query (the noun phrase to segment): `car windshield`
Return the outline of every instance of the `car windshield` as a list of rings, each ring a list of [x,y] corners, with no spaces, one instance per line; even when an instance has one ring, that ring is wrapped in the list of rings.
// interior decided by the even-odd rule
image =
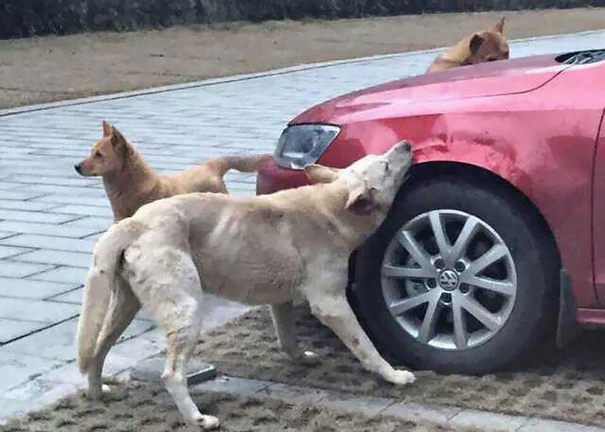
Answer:
[[[592,63],[600,61],[605,60],[605,50],[591,50],[589,51],[575,52],[562,55],[557,57],[557,61],[566,64],[578,65]]]

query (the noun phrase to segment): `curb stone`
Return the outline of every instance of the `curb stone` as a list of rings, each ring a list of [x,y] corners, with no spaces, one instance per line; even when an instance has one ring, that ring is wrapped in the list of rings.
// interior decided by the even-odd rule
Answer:
[[[398,402],[394,399],[359,396],[344,392],[328,391],[307,387],[294,386],[268,381],[246,379],[228,376],[221,376],[213,380],[191,387],[192,393],[207,392],[217,392],[262,398],[275,399],[294,404],[312,403],[335,411],[348,413],[352,412],[359,413],[372,417],[383,415],[411,421],[424,420],[440,425],[450,425],[456,427],[472,427],[487,431],[504,432],[605,432],[604,428],[560,421],[523,416],[516,416],[484,411],[434,405],[426,405],[414,403]]]
[[[459,414],[462,410],[461,408],[450,407],[435,405],[425,405],[411,402],[411,403],[399,402],[392,404],[381,413],[385,415],[410,420],[414,420],[431,421],[441,423],[447,423],[455,416]]]
[[[565,422],[532,418],[516,432],[601,432],[605,429],[602,428],[577,424]]]
[[[491,430],[509,432],[514,432],[518,430],[528,422],[529,418],[481,411],[468,409],[470,410],[463,410],[450,419],[448,420],[451,425],[459,426],[481,428],[485,428]]]

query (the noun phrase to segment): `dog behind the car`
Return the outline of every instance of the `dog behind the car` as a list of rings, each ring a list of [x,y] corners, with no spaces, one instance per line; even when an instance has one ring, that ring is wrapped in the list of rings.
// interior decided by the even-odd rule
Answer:
[[[504,60],[509,58],[509,47],[503,33],[505,19],[504,17],[490,29],[476,33],[466,37],[437,57],[429,67],[427,72],[435,72],[456,67],[500,60]]]
[[[338,170],[316,165],[305,166],[305,172],[313,185],[252,198],[238,198],[220,194],[203,193],[180,195],[143,206],[135,215],[113,226],[101,238],[95,247],[93,264],[86,280],[84,304],[78,327],[78,360],[81,371],[88,374],[89,392],[94,398],[101,395],[101,373],[105,356],[142,305],[166,331],[168,350],[163,378],[167,387],[186,421],[208,429],[218,426],[218,418],[200,413],[190,396],[186,386],[185,367],[196,343],[202,320],[200,304],[203,300],[202,288],[209,293],[253,305],[270,304],[280,345],[295,361],[315,361],[314,353],[302,350],[297,344],[292,312],[294,296],[301,295],[309,302],[313,314],[324,324],[330,327],[367,369],[398,385],[414,382],[414,375],[407,371],[394,369],[378,352],[359,324],[346,299],[349,256],[383,221],[412,161],[410,144],[402,141],[382,156],[368,155],[345,169]]]

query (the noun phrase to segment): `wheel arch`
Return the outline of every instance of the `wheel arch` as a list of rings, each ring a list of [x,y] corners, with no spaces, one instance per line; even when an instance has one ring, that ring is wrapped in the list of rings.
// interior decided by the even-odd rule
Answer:
[[[483,167],[467,163],[460,162],[440,161],[429,161],[416,164],[410,169],[410,177],[407,183],[402,187],[413,187],[414,182],[425,181],[430,178],[443,177],[453,177],[475,183],[480,183],[489,187],[496,188],[501,192],[521,206],[531,215],[535,218],[535,222],[539,227],[548,237],[552,244],[557,256],[559,267],[561,264],[561,254],[552,228],[540,210],[530,198],[520,189],[517,186],[501,176]]]

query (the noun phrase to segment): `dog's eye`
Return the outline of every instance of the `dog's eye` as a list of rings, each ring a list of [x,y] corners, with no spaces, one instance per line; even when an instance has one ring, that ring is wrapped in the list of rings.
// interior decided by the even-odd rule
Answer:
[[[102,154],[100,151],[96,151],[95,153],[95,157],[102,158],[103,155]]]

